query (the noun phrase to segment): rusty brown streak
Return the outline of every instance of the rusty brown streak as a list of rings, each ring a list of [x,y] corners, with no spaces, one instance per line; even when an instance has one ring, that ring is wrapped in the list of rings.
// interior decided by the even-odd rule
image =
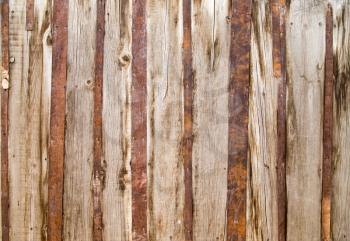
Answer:
[[[26,30],[28,31],[32,31],[34,27],[34,0],[27,0],[26,3]]]
[[[68,0],[55,0],[53,7],[53,30],[52,67],[51,103],[49,159],[48,180],[48,241],[62,241],[63,198],[64,166],[64,154],[65,150],[64,146],[65,142],[65,103],[67,72],[67,44],[68,4]]]
[[[229,105],[229,117],[228,164],[227,217],[227,241],[241,241],[246,240],[246,201],[247,165],[248,143],[248,125],[249,91],[250,73],[249,71],[250,61],[249,57],[250,53],[250,44],[251,4],[251,0],[232,0],[231,34],[230,63]]]
[[[2,89],[1,96],[1,156],[1,210],[2,232],[2,241],[9,241],[9,195],[8,164],[8,95],[8,89]],[[3,0],[1,6],[1,26],[2,48],[2,66],[4,71],[9,71],[9,0]]]
[[[103,167],[101,157],[102,159],[102,103],[103,91],[102,92],[103,85],[103,66],[104,46],[105,24],[105,0],[97,0],[97,20],[96,27],[97,31],[96,36],[95,68],[94,97],[94,129],[93,133],[94,137],[94,154],[93,171],[94,175],[93,188],[93,241],[103,241],[103,214],[101,201],[102,197],[102,193],[104,186],[105,175],[105,171]]]
[[[277,185],[278,221],[278,241],[286,241],[286,203],[287,199],[286,188],[286,88],[287,84],[286,65],[286,50],[285,27],[285,17],[286,5],[285,0],[274,0],[271,2],[272,16],[273,50],[273,70],[275,79],[278,81],[277,116]]]
[[[330,241],[331,239],[330,228],[331,230],[331,218],[330,214],[331,206],[331,198],[332,176],[332,139],[333,95],[333,37],[333,21],[332,10],[330,6],[328,6],[326,18],[326,44],[325,67],[325,74],[324,97],[324,112],[323,135],[323,162],[322,185],[322,241]]]
[[[146,1],[133,0],[132,29],[132,93],[131,118],[132,126],[131,130],[132,138],[132,158],[131,162],[132,178],[132,239],[135,241],[142,241],[147,240],[147,156],[147,114],[146,110],[147,92],[147,61],[146,12]]]
[[[192,64],[192,54],[191,17],[191,0],[184,0],[183,5],[183,29],[184,33],[183,46],[183,63],[184,73],[183,77],[184,93],[184,129],[183,148],[184,170],[185,197],[184,210],[184,219],[185,237],[186,241],[192,241],[193,237],[193,213],[192,178],[192,142],[193,144],[192,135],[192,117],[193,87]]]

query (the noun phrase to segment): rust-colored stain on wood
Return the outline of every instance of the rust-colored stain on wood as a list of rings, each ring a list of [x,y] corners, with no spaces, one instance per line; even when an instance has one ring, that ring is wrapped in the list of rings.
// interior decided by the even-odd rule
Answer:
[[[65,146],[65,104],[67,73],[67,40],[68,34],[67,30],[68,18],[68,0],[55,0],[53,7],[53,29],[52,66],[51,104],[50,127],[49,159],[48,178],[48,241],[62,241],[62,236],[63,202],[63,181]]]
[[[287,209],[286,203],[287,199],[286,188],[286,115],[286,85],[287,87],[286,58],[285,19],[286,5],[285,0],[271,0],[272,20],[273,53],[273,66],[274,76],[278,82],[278,94],[277,101],[278,99],[277,114],[277,194],[278,216],[278,241],[286,241],[286,235]]]
[[[132,98],[131,111],[131,133],[132,139],[131,143],[132,147],[131,154],[132,186],[132,237],[133,241],[142,241],[147,240],[147,112],[146,108],[147,100],[147,51],[146,18],[146,1],[140,1],[134,0],[132,4],[133,8],[132,15],[132,87],[131,94]]]
[[[9,181],[8,176],[9,172],[8,153],[8,106],[9,90],[4,87],[1,91],[1,211],[2,233],[2,241],[9,241],[9,230],[10,226],[9,207],[10,203],[9,202]],[[2,61],[2,79],[4,78],[4,74],[8,75],[9,67],[9,0],[3,0],[1,4],[1,33]]]
[[[192,134],[192,123],[193,89],[193,80],[192,57],[191,14],[191,0],[184,0],[183,4],[183,29],[184,33],[183,46],[183,66],[184,72],[183,76],[184,94],[184,128],[183,149],[184,171],[185,196],[184,211],[184,219],[185,237],[186,241],[191,241],[193,238],[193,204],[192,181],[192,147],[193,141]]]
[[[250,50],[250,36],[251,12],[252,4],[251,0],[234,0],[232,4],[231,29],[230,68],[229,101],[229,130],[228,151],[227,202],[227,241],[242,241],[246,240],[246,201],[247,169],[248,147],[248,120],[249,90],[250,74],[249,70],[250,62],[249,56]]]
[[[333,84],[334,80],[333,65],[333,19],[331,6],[328,6],[327,10],[326,19],[326,43],[325,66],[324,101],[324,110],[323,133],[323,152],[322,195],[322,241],[331,241],[331,206],[332,184],[332,145],[333,101]]]
[[[34,0],[27,0],[26,3],[26,30],[28,31],[32,31],[34,27]]]

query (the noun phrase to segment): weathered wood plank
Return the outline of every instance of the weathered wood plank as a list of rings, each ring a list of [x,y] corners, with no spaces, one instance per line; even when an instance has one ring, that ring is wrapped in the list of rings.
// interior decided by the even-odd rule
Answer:
[[[64,181],[64,230],[63,239],[66,241],[70,240],[79,241],[92,240],[93,218],[93,199],[92,195],[93,173],[93,119],[94,101],[93,97],[94,79],[94,64],[96,33],[96,1],[91,0],[89,1],[69,1],[68,30],[68,65],[67,74],[66,123],[65,158]]]
[[[50,20],[51,5],[49,1],[37,1],[34,6],[35,10],[35,20],[32,32],[27,32],[25,28],[26,24],[26,15],[25,0],[10,1],[10,49],[11,57],[15,61],[10,65],[11,83],[9,105],[9,142],[9,157],[10,205],[9,209],[11,226],[10,233],[10,240],[46,240],[46,221],[45,212],[47,205],[47,153],[48,129],[50,94],[48,86],[51,82],[51,76],[43,73],[52,66],[44,66],[44,48],[48,44],[45,38],[50,32]]]
[[[28,31],[32,31],[34,27],[34,20],[35,22],[34,15],[34,4],[35,0],[27,0],[26,3],[26,30]]]
[[[132,88],[131,93],[132,97],[131,108],[131,134],[132,138],[131,147],[131,159],[132,181],[132,239],[135,241],[141,241],[148,240],[147,235],[147,105],[147,38],[146,15],[146,1],[141,1],[133,0],[132,5]]]
[[[248,128],[249,88],[250,76],[249,69],[250,65],[249,63],[251,35],[250,27],[251,23],[251,0],[237,1],[232,1],[231,30],[230,67],[229,100],[228,105],[230,114],[229,115],[228,158],[227,185],[227,235],[226,240],[236,240],[241,241],[246,240],[246,229],[247,175],[248,143]]]
[[[334,70],[335,76],[333,106],[333,145],[334,149],[333,158],[333,185],[332,190],[333,194],[331,206],[332,236],[332,241],[344,241],[349,239],[350,235],[350,214],[349,205],[350,191],[349,187],[350,183],[349,177],[350,167],[350,115],[350,65],[350,4],[349,0],[343,0],[341,1],[333,1],[334,29],[333,33],[334,39]]]
[[[287,47],[288,78],[287,95],[287,146],[288,150],[287,157],[287,194],[288,198],[287,231],[287,241],[293,241],[302,240],[319,241],[321,237],[321,201],[322,179],[322,145],[323,123],[324,69],[325,43],[325,6],[323,1],[313,1],[295,0],[290,2],[287,11],[287,27],[286,31]]]
[[[50,120],[50,132],[49,155],[48,178],[48,210],[47,220],[48,224],[47,231],[47,241],[62,241],[63,209],[64,163],[65,149],[65,125],[66,103],[67,62],[67,54],[68,34],[67,30],[68,20],[68,0],[54,0],[53,5],[52,30],[52,70],[51,97]]]
[[[131,241],[131,169],[130,165],[131,149],[131,114],[130,110],[131,92],[131,6],[132,0],[121,0],[120,2],[112,0],[107,0],[105,16],[106,20],[105,27],[106,32],[105,36],[104,71],[102,124],[103,128],[102,136],[103,140],[103,150],[104,160],[102,164],[105,169],[106,174],[102,205],[103,210],[104,236],[104,241],[115,241],[116,237],[121,241]]]
[[[148,14],[147,31],[148,35],[147,48],[148,58],[147,62],[148,68],[148,128],[149,132],[148,137],[148,198],[149,202],[148,206],[149,222],[149,240],[185,240],[184,229],[184,169],[181,150],[182,148],[183,122],[184,124],[183,113],[182,52],[183,31],[182,30],[182,1],[174,0],[149,0],[147,12]]]
[[[230,25],[227,18],[230,13],[230,1],[218,1],[204,0],[202,1],[193,1],[192,17],[193,75],[193,133],[194,137],[193,142],[193,200],[193,239],[199,241],[224,240],[225,235],[227,180],[228,140],[228,101],[229,67]]]
[[[273,35],[272,12],[269,1],[254,1],[252,8],[251,65],[251,75],[249,101],[249,156],[248,183],[247,190],[248,194],[247,203],[247,240],[258,241],[278,240],[278,220],[277,191],[277,177],[276,173],[277,157],[277,107],[279,76],[274,76],[273,59]],[[277,31],[279,34],[279,25]]]

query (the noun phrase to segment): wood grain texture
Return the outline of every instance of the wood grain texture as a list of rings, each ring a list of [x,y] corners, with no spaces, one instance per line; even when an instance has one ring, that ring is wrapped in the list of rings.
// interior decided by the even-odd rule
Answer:
[[[228,106],[230,113],[228,123],[229,128],[228,147],[227,198],[227,234],[226,239],[229,241],[235,240],[240,241],[246,240],[246,224],[247,186],[247,170],[248,148],[248,114],[249,102],[250,62],[251,24],[251,13],[252,1],[248,0],[240,1],[232,1],[231,30],[230,65],[229,101]]]
[[[348,207],[350,195],[349,183],[350,159],[350,152],[349,148],[350,144],[350,111],[349,107],[350,99],[350,51],[350,4],[349,0],[332,1],[333,5],[334,26],[333,34],[334,38],[333,50],[334,48],[334,74],[335,74],[333,106],[333,145],[334,149],[333,156],[333,180],[332,191],[333,193],[331,205],[332,241],[344,241],[349,239],[350,235],[350,211]]]
[[[11,77],[11,83],[9,103],[9,143],[9,165],[10,171],[9,175],[10,189],[10,240],[46,240],[46,215],[45,211],[47,207],[47,170],[49,113],[51,74],[51,65],[49,61],[51,57],[51,48],[47,42],[47,38],[51,31],[50,24],[51,2],[45,0],[35,2],[35,10],[33,32],[26,32],[26,16],[25,1],[10,1],[10,53],[13,60],[10,67]]]
[[[131,169],[130,165],[131,151],[131,51],[131,0],[113,1],[115,0],[106,0],[105,22],[104,65],[103,106],[102,118],[103,158],[102,165],[105,171],[105,180],[102,203],[104,230],[103,237],[105,241],[115,241],[116,237],[121,241],[131,241]]]
[[[148,240],[147,233],[147,159],[147,42],[146,11],[146,1],[141,1],[133,0],[132,5],[132,87],[131,94],[132,98],[131,107],[131,134],[132,138],[131,147],[131,160],[132,182],[132,241],[141,241]]]
[[[279,79],[274,76],[273,61],[273,46],[272,25],[271,18],[272,10],[268,1],[254,1],[252,8],[251,65],[250,69],[251,73],[249,101],[249,158],[248,181],[247,191],[248,195],[247,204],[247,240],[258,241],[278,240],[278,220],[277,191],[277,177],[276,173],[277,157],[277,98]]]
[[[27,0],[26,3],[26,30],[28,31],[32,31],[34,27],[34,20],[35,22],[34,15],[34,4],[35,0]]]
[[[94,85],[95,69],[94,64],[96,33],[96,1],[69,1],[68,28],[68,61],[67,71],[66,126],[64,184],[64,227],[63,239],[66,241],[78,241],[93,240],[93,198],[92,194],[93,186],[93,123],[94,99]]]
[[[174,0],[149,0],[147,7],[148,19],[147,24],[148,44],[147,49],[148,57],[147,61],[148,79],[148,102],[147,106],[148,128],[148,190],[149,240],[185,240],[184,225],[184,169],[182,155],[182,143],[184,116],[183,112],[182,53],[183,30],[182,29],[182,1]]]
[[[287,164],[286,177],[288,202],[287,227],[287,241],[293,241],[302,240],[317,241],[321,240],[321,201],[322,179],[322,151],[323,117],[324,83],[325,29],[325,7],[323,1],[313,1],[295,0],[290,3],[287,13],[287,28],[286,32],[287,46],[288,77],[287,102]]]
[[[225,216],[227,190],[226,185],[227,181],[228,137],[228,95],[227,91],[229,83],[229,57],[230,35],[230,25],[227,19],[230,13],[230,5],[229,1],[218,1],[204,0],[202,1],[193,1],[192,16],[193,76],[193,144],[192,156],[193,160],[193,240],[201,241],[224,240],[226,215]]]

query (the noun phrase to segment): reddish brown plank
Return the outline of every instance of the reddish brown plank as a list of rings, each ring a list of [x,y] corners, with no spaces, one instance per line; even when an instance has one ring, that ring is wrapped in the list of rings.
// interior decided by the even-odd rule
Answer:
[[[34,0],[27,0],[26,3],[26,30],[28,31],[32,31],[34,27]]]
[[[331,6],[328,6],[327,10],[326,19],[326,43],[325,66],[324,100],[324,111],[323,134],[323,156],[322,189],[322,241],[331,241],[331,236],[330,232],[331,228],[331,203],[332,181],[332,138],[333,108],[333,83],[334,79],[333,68],[333,19]]]
[[[286,54],[285,23],[285,17],[286,5],[285,0],[274,0],[271,2],[272,18],[273,48],[273,68],[274,76],[278,82],[277,125],[277,186],[278,224],[278,241],[286,241],[286,204],[287,200],[286,187],[286,83]]]
[[[232,0],[231,31],[230,66],[229,103],[229,131],[228,148],[229,154],[228,159],[227,216],[227,241],[241,241],[246,240],[246,204],[247,166],[248,144],[248,125],[249,91],[250,73],[249,69],[250,61],[249,57],[250,49],[250,38],[251,10],[252,4],[251,0]]]
[[[97,3],[96,45],[95,60],[95,71],[94,94],[94,133],[93,131],[94,139],[94,154],[93,171],[94,175],[93,186],[93,237],[94,241],[103,241],[103,214],[101,200],[104,187],[105,171],[103,167],[101,157],[102,159],[102,118],[103,76],[104,45],[105,25],[105,0],[98,0]]]
[[[2,232],[2,241],[9,241],[9,195],[8,162],[8,94],[8,89],[2,88],[1,95],[1,210]],[[2,78],[8,78],[9,64],[9,0],[3,0],[1,6],[1,21],[2,53]]]
[[[140,241],[147,240],[147,121],[147,113],[146,109],[147,93],[147,51],[146,18],[146,1],[141,1],[133,0],[132,19],[132,88],[131,121],[132,125],[131,129],[132,141],[131,159],[132,181],[132,239],[135,241]]]
[[[184,36],[183,43],[183,67],[184,75],[183,73],[184,96],[184,130],[183,149],[184,171],[185,196],[184,211],[184,219],[185,237],[186,241],[190,241],[193,240],[193,204],[192,181],[192,148],[193,142],[192,135],[192,122],[193,90],[193,80],[192,57],[192,37],[191,16],[192,0],[183,0],[183,32]]]
[[[68,34],[67,30],[68,20],[68,0],[55,0],[53,7],[53,29],[52,66],[51,106],[50,127],[49,159],[48,180],[48,241],[62,241],[63,195],[63,184],[64,180],[63,174],[64,170],[65,138],[65,107],[66,99],[65,101],[66,90],[65,92],[67,77],[67,38]]]

